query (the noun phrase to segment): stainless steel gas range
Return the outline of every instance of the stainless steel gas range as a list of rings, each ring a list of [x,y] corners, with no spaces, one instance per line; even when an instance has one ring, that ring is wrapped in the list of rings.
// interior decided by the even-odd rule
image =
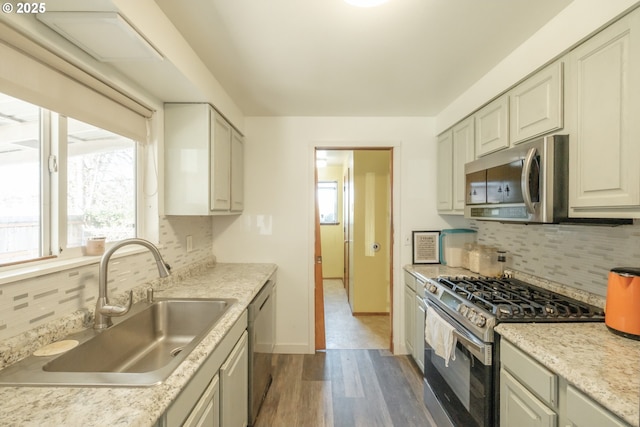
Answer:
[[[514,279],[440,277],[426,282],[424,299],[429,313],[435,313],[453,328],[453,334],[457,341],[453,357],[446,366],[444,359],[436,354],[429,344],[425,341],[424,386],[424,401],[439,427],[486,427],[498,425],[499,356],[498,335],[493,333],[495,325],[501,322],[604,322],[604,311],[599,308],[524,282]]]

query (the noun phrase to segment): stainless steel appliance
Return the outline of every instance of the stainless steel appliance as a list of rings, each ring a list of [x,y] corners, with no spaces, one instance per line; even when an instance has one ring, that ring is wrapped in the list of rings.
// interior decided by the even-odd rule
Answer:
[[[437,279],[429,279],[426,284],[425,303],[453,327],[456,339],[455,358],[446,366],[443,358],[437,356],[429,344],[425,342],[424,379],[424,401],[439,427],[486,427],[499,425],[498,407],[499,355],[497,341],[499,336],[494,334],[494,326],[501,322],[539,322],[604,321],[604,310],[529,284],[516,279],[466,278],[441,277]]]
[[[249,385],[248,422],[250,426],[254,425],[258,413],[261,405],[272,381],[272,375],[271,360],[275,342],[275,278],[271,277],[248,306],[248,334],[249,342],[248,346],[249,356]]]
[[[487,155],[465,165],[466,185],[465,217],[479,219],[538,223],[553,223],[568,218],[568,138],[565,134],[546,137]]]

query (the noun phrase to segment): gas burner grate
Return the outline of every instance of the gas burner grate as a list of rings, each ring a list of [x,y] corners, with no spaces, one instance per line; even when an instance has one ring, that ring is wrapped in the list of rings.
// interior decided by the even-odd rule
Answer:
[[[587,321],[604,321],[604,311],[599,308],[524,282],[514,279],[502,279],[482,277],[476,278],[443,277],[436,280],[442,285],[448,288],[476,306],[493,314],[500,321],[533,321],[557,322],[574,320]]]

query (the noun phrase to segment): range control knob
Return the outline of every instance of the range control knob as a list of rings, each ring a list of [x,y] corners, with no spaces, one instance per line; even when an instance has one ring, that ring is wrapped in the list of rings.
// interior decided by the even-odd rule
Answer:
[[[437,286],[433,284],[428,284],[426,288],[427,288],[428,291],[435,294],[437,291]]]
[[[486,324],[487,319],[482,314],[478,314],[478,315],[474,323],[479,327],[484,327]]]

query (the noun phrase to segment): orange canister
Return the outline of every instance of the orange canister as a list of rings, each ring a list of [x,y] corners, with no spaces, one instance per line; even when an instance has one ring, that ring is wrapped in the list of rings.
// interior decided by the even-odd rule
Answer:
[[[630,338],[640,340],[640,268],[618,267],[609,271],[605,313],[605,323],[609,330],[617,334]]]

